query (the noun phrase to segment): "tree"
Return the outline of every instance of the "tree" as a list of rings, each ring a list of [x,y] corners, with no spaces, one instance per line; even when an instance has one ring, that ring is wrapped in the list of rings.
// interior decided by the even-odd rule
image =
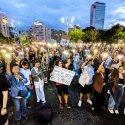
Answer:
[[[20,43],[22,47],[28,46],[30,43],[30,42],[27,37],[27,35],[22,35],[21,38]]]
[[[81,29],[76,28],[74,29],[73,30],[69,32],[69,36],[71,37],[71,42],[77,42],[79,40],[83,40],[84,36],[85,38],[85,33],[80,30]]]
[[[97,42],[98,41],[99,31],[97,30],[93,27],[88,27],[85,29],[83,29],[83,33],[84,31],[85,33],[84,41],[91,42],[89,41]]]

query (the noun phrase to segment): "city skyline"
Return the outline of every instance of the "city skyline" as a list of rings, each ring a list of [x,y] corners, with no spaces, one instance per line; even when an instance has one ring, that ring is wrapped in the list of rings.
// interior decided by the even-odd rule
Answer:
[[[67,0],[57,0],[59,1],[51,0],[42,0],[44,1],[38,0],[26,0],[28,1],[20,0],[14,0],[8,1],[0,0],[0,6],[1,10],[5,12],[7,15],[9,20],[9,24],[12,20],[15,20],[15,24],[18,30],[24,30],[22,29],[28,30],[35,21],[40,21],[45,23],[49,28],[54,29],[59,29],[66,30],[66,25],[65,27],[62,23],[61,25],[61,17],[74,17],[74,24],[78,24],[82,27],[84,28],[89,26],[90,24],[90,13],[91,5],[95,2],[101,2],[106,3],[105,25],[105,28],[109,28],[113,25],[119,23],[125,25],[125,14],[124,16],[125,10],[125,0],[113,0],[109,2],[109,0],[96,0],[98,1],[92,0],[71,0],[73,1]]]

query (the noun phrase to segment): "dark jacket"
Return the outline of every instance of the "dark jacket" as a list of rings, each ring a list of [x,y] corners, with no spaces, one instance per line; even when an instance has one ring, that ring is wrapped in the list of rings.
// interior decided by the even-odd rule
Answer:
[[[35,82],[38,82],[40,77],[41,81],[43,78],[43,73],[41,68],[38,69],[38,73],[39,71],[40,73],[38,76],[37,73],[34,68],[34,66],[31,70],[31,74],[33,78],[34,83]]]

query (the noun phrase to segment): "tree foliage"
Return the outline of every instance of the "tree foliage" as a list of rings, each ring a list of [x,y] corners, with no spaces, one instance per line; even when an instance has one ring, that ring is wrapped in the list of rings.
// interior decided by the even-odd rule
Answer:
[[[118,24],[114,26],[110,29],[106,30],[97,30],[93,27],[88,27],[82,30],[82,32],[79,28],[78,30],[77,28],[69,32],[69,34],[71,37],[71,41],[75,42],[79,41],[77,40],[79,39],[85,42],[91,42],[89,41],[96,42],[101,42],[99,41],[104,42],[111,43],[118,42],[118,40],[124,40],[125,42],[125,27],[119,24]]]
[[[30,42],[27,37],[27,35],[22,35],[20,41],[21,46],[24,47],[29,45],[30,43]]]
[[[73,30],[69,32],[69,36],[71,37],[71,42],[76,42],[80,39],[81,40],[84,38],[85,34],[85,33],[80,30],[81,29],[76,28],[74,29]]]

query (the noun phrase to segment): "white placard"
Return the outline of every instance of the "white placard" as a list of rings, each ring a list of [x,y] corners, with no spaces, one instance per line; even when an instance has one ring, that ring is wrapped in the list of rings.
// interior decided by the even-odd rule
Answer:
[[[70,40],[69,40],[62,38],[61,39],[60,45],[61,44],[63,46],[69,46]]]
[[[119,43],[123,42],[123,40],[118,40]]]
[[[50,80],[58,83],[70,86],[71,83],[75,74],[75,72],[70,70],[67,70],[67,69],[56,66],[55,65],[53,72],[52,71],[52,75],[50,79]]]

